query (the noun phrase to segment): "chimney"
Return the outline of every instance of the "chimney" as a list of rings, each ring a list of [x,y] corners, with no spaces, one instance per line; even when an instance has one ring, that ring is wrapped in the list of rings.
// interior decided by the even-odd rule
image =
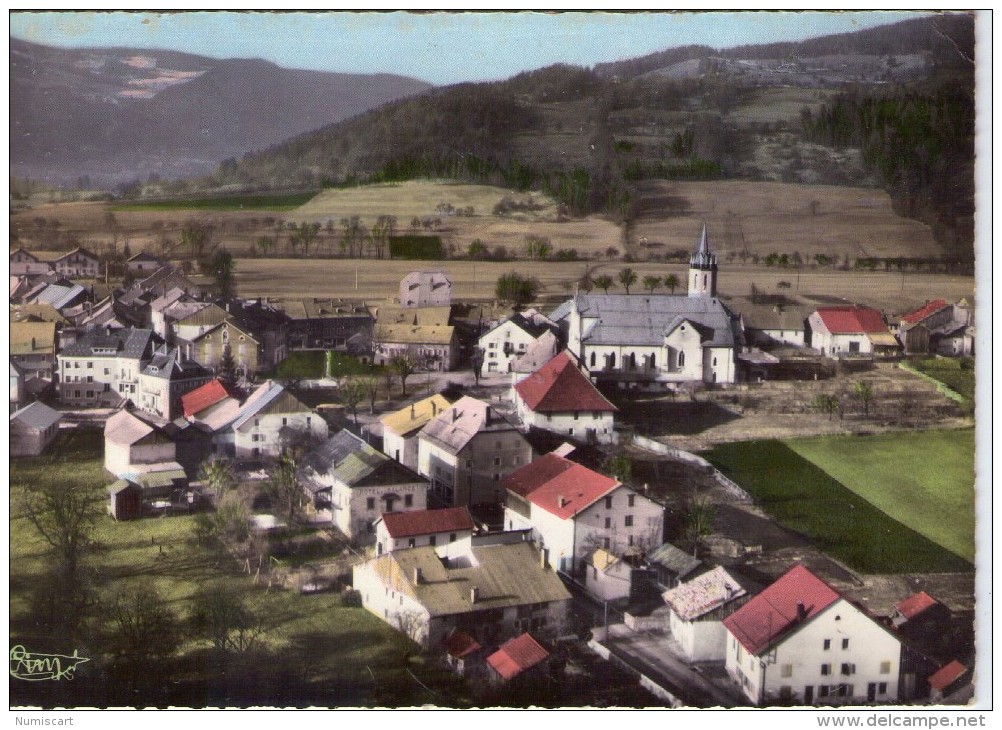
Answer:
[[[416,420],[415,404],[411,404],[410,412],[410,416],[411,420]]]
[[[437,415],[437,406],[436,402],[433,399],[431,402],[432,413],[433,417]]]
[[[413,574],[413,581],[416,586],[422,583],[422,569],[419,567],[415,567]]]
[[[559,495],[557,499],[558,505],[559,508],[563,508],[565,506],[566,502],[566,501],[563,495]]]
[[[798,620],[803,620],[807,618],[807,609],[804,603],[798,600],[797,607],[797,616]]]
[[[478,602],[480,595],[480,588],[475,586],[470,588],[470,600],[471,604],[475,604]]]
[[[452,422],[454,423],[458,420],[459,414],[459,410],[454,408],[452,414]]]
[[[549,549],[544,548],[540,550],[540,566],[544,571],[548,568]]]

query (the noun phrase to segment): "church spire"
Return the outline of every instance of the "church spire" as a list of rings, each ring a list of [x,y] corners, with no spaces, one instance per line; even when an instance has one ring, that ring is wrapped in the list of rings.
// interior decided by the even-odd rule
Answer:
[[[690,264],[691,268],[697,268],[701,270],[716,270],[717,266],[716,255],[711,252],[709,246],[706,224],[704,222],[696,249],[690,258]]]
[[[690,258],[690,265],[688,281],[688,297],[716,297],[717,256],[710,250],[706,226],[704,222],[697,246]]]

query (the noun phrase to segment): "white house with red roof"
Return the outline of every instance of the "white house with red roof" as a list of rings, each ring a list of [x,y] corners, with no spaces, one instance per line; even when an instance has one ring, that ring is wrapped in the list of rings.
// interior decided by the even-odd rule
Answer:
[[[577,575],[586,568],[588,556],[599,548],[617,555],[650,550],[662,543],[664,515],[662,507],[613,478],[598,473],[554,453],[550,452],[508,476],[503,482],[507,492],[504,523],[507,530],[529,529],[533,538],[545,552],[549,566]]]
[[[565,351],[558,354],[539,369],[513,385],[513,397],[518,417],[526,427],[545,430],[587,443],[615,443],[614,414],[618,409],[598,391],[587,375],[581,371],[570,354]]]
[[[974,351],[974,342],[973,319],[970,305],[965,298],[955,304],[951,304],[945,300],[940,299],[927,302],[921,307],[901,316],[897,334],[907,353],[921,353],[936,352],[943,355],[954,356],[971,356]]]
[[[902,648],[899,638],[841,595],[802,565],[797,565],[722,622],[728,632],[725,665],[727,671],[753,705],[786,704],[860,705],[897,701]]]
[[[385,513],[375,523],[377,556],[394,550],[424,546],[445,546],[470,538],[477,528],[466,506],[452,508]]]
[[[887,355],[900,352],[901,346],[889,329],[881,313],[876,309],[854,305],[819,308],[808,317],[807,322],[809,332],[808,339],[809,346],[820,351],[825,355],[836,358],[859,354]]]

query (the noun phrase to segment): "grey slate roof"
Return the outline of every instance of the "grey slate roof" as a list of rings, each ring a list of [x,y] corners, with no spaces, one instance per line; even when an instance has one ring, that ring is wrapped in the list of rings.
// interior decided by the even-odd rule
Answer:
[[[284,389],[281,385],[269,380],[257,387],[242,405],[239,414],[232,424],[234,429],[238,429],[280,395]]]
[[[192,360],[181,362],[178,357],[179,353],[179,348],[168,349],[166,345],[156,348],[152,358],[143,371],[144,375],[170,380],[181,380],[191,378],[211,376],[211,372],[197,362]]]
[[[364,482],[393,484],[424,481],[419,475],[371,446],[348,430],[343,430],[321,444],[304,457],[300,471],[300,477],[305,487],[314,493],[331,487],[327,484],[313,479],[311,475],[322,475],[332,477],[348,487],[362,486]]]
[[[702,561],[688,554],[670,543],[665,543],[647,556],[648,563],[659,565],[671,571],[681,578],[693,572],[702,565]]]
[[[151,342],[156,342],[154,332],[149,329],[131,328],[116,330],[109,330],[105,328],[96,328],[89,331],[79,338],[75,343],[64,348],[59,355],[71,357],[86,357],[95,355],[95,350],[114,350],[116,356],[134,359],[142,359],[146,354]]]
[[[16,411],[10,415],[10,422],[16,421],[26,427],[32,429],[43,430],[56,423],[62,418],[61,413],[47,406],[40,402],[36,401]]]
[[[740,321],[718,298],[644,294],[624,295],[587,294],[576,296],[577,307],[583,319],[582,339],[586,344],[605,345],[663,346],[665,336],[683,320],[691,322],[701,331],[704,347],[739,347],[743,340]],[[570,318],[572,299],[556,308],[549,318],[557,322]]]

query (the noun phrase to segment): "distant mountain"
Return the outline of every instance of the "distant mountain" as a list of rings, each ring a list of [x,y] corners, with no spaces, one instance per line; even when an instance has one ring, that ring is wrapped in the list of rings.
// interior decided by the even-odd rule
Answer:
[[[285,69],[266,61],[242,59],[220,60],[175,52],[121,48],[95,49],[57,49],[10,38],[10,174],[53,183],[72,183],[84,176],[101,185],[157,176],[171,178],[206,174],[228,158],[267,147],[285,139],[356,115],[388,102],[424,92],[432,86],[417,79],[392,75],[354,75]]]

